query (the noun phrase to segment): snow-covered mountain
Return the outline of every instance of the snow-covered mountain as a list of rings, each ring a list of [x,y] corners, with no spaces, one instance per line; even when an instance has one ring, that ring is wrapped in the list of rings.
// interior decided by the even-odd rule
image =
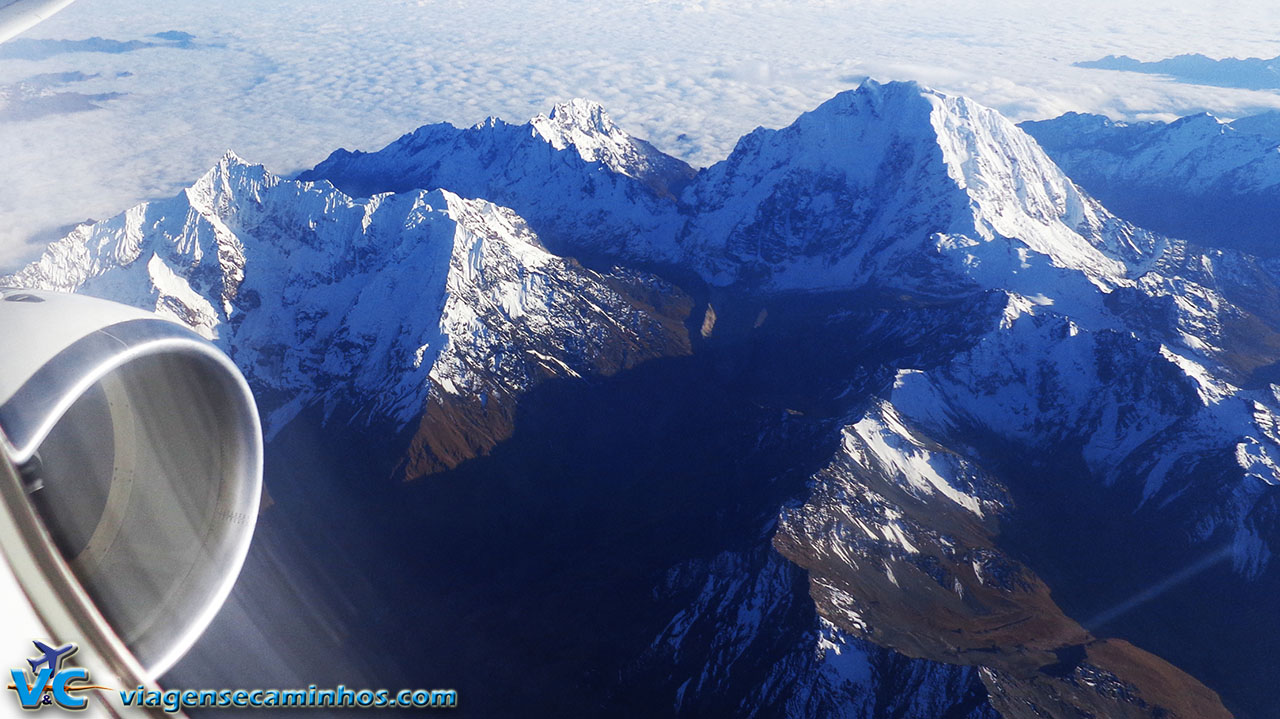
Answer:
[[[1,284],[90,294],[149,309],[190,326],[225,349],[243,370],[257,394],[268,438],[309,406],[366,422],[376,420],[400,427],[421,422],[408,464],[411,476],[481,453],[510,432],[514,399],[542,379],[610,373],[653,357],[689,351],[680,315],[689,308],[676,289],[653,277],[621,269],[603,275],[549,253],[515,212],[483,200],[467,200],[445,190],[419,191],[355,200],[327,184],[284,180],[229,153],[191,187],[171,199],[141,204],[111,219],[79,228]],[[450,425],[468,416],[469,432],[462,436]]]
[[[1233,248],[1267,257],[1280,255],[1276,232],[1280,194],[1280,137],[1274,131],[1274,118],[1266,114],[1228,122],[1206,113],[1192,115],[1166,124],[1158,122],[1124,123],[1096,115],[1070,113],[1054,119],[1020,124],[1070,176],[1121,216],[1158,231],[1206,246]]]
[[[1164,76],[1172,81],[1221,87],[1242,88],[1256,90],[1273,90],[1280,86],[1280,58],[1238,58],[1232,57],[1214,58],[1197,53],[1193,54],[1183,54],[1154,61],[1143,61],[1124,55],[1108,55],[1100,59],[1073,63],[1077,67],[1144,73]]]
[[[964,98],[946,96],[910,83],[866,83],[857,90],[843,92],[782,130],[758,129],[742,139],[728,159],[703,171],[684,196],[693,218],[683,234],[688,260],[705,263],[714,282],[760,281],[773,288],[828,288],[872,283],[922,287],[1007,285],[1025,279],[1030,287],[1052,286],[1082,275],[1103,285],[1138,274],[1160,239],[1117,220],[1082,192],[1015,126],[996,112]]]
[[[878,287],[935,297],[997,291],[1008,294],[1007,305],[983,342],[993,349],[963,365],[968,375],[955,381],[945,396],[913,401],[912,408],[941,407],[982,427],[999,427],[1002,437],[1037,444],[1072,436],[1089,437],[1085,453],[1106,484],[1118,477],[1143,485],[1143,501],[1161,489],[1182,496],[1187,487],[1167,480],[1168,465],[1145,459],[1146,475],[1127,465],[1141,446],[1145,456],[1212,450],[1190,436],[1241,437],[1241,476],[1270,485],[1280,481],[1271,468],[1279,454],[1268,429],[1275,397],[1241,390],[1253,365],[1266,364],[1254,344],[1242,349],[1234,329],[1256,315],[1232,304],[1223,294],[1245,294],[1208,269],[1191,278],[1170,268],[1174,256],[1186,267],[1195,251],[1119,219],[1078,188],[1031,138],[994,110],[909,83],[869,83],[833,98],[782,130],[759,129],[742,138],[729,158],[699,173],[683,194],[677,257],[711,283],[762,292]],[[368,157],[364,172],[387,189],[430,173],[394,146]],[[1234,505],[1240,564],[1252,566],[1269,552],[1245,538],[1259,534],[1244,521],[1255,503],[1229,490],[1210,506]],[[1168,374],[1148,387],[1115,387],[1113,378],[1099,379],[1098,356]],[[581,133],[564,140],[584,157],[619,133],[615,127],[574,120]],[[448,144],[450,162],[473,165],[494,152],[491,133],[479,152]],[[535,206],[546,193],[541,185],[528,197],[525,185],[506,185],[502,191],[515,207]],[[620,256],[671,259],[664,237],[649,252],[631,244]],[[350,184],[352,168],[334,168],[332,158],[313,172]],[[602,228],[593,224],[567,246],[609,251],[591,240]],[[521,148],[543,121],[534,120],[512,143]],[[1171,406],[1151,401],[1160,386]],[[1007,366],[999,353],[1018,358],[1023,366]],[[628,169],[614,171],[625,178],[639,173]],[[589,205],[590,192],[573,198]],[[909,372],[900,383],[916,386]]]
[[[991,719],[1000,716],[983,700],[986,692],[976,668],[910,658],[843,631],[820,616],[813,616],[811,599],[801,590],[805,583],[802,570],[767,547],[747,553],[724,552],[709,560],[694,560],[673,568],[659,590],[668,593],[682,583],[699,581],[696,596],[670,620],[644,657],[647,663],[662,666],[679,678],[674,708],[680,716],[703,716],[717,711],[726,695],[741,695],[742,716],[806,716],[845,719],[885,716]],[[753,668],[762,654],[772,660],[764,671],[743,672],[744,665]],[[712,636],[709,649],[700,644]]]
[[[1229,125],[1238,132],[1264,137],[1280,146],[1280,111],[1271,110],[1252,115],[1241,117],[1231,121]]]
[[[1057,268],[1081,270],[1102,283],[1135,274],[1159,238],[1117,220],[1084,194],[1024,134],[996,112],[964,98],[948,97],[911,83],[868,83],[840,94],[781,131],[758,129],[743,138],[729,158],[699,173],[691,183],[689,168],[618,129],[597,105],[574,100],[520,127],[492,119],[464,131],[448,125],[428,125],[371,154],[339,151],[300,178],[326,180],[356,196],[437,185],[511,206],[558,250],[593,257],[603,255],[634,261],[675,262],[698,268],[713,285],[747,283],[774,289],[822,289],[881,282],[983,286]],[[975,283],[965,276],[988,273]]]
[[[637,676],[676,714],[827,716],[1227,716],[1221,702],[1256,710],[1262,664],[1207,657],[1219,645],[1242,657],[1261,653],[1280,626],[1267,618],[1227,640],[1237,606],[1204,607],[1187,589],[1259,598],[1277,587],[1279,451],[1280,277],[1268,262],[1159,235],[1119,218],[1074,182],[1031,137],[991,109],[909,83],[866,83],[823,104],[785,128],[748,133],[727,159],[697,173],[616,127],[598,105],[575,100],[521,126],[492,119],[468,129],[428,125],[371,154],[339,151],[294,182],[228,156],[187,192],[78,229],[5,283],[96,294],[155,309],[215,338],[250,376],[274,433],[318,410],[343,441],[388,425],[411,435],[398,460],[412,477],[450,469],[509,440],[520,448],[477,471],[490,483],[510,475],[521,493],[546,487],[545,517],[575,506],[582,512],[527,537],[509,528],[531,560],[549,564],[582,545],[609,547],[591,558],[645,589],[618,601],[630,618],[611,648],[601,696],[622,697]],[[560,641],[593,658],[597,640],[550,586],[541,600]],[[483,630],[508,614],[482,565],[458,621]],[[605,377],[655,358],[685,356],[533,402],[531,388],[578,385],[543,378]],[[458,531],[487,524],[511,497],[479,502]],[[1175,634],[1156,630],[1142,608],[1155,601],[1160,621],[1209,629]],[[579,463],[587,476],[575,494],[560,479]],[[655,272],[584,269],[570,254],[599,267],[634,264]],[[627,450],[599,458],[591,447],[617,441]],[[644,576],[618,559],[649,557]],[[690,339],[685,318],[701,319],[701,336]],[[581,526],[598,533],[560,547]],[[601,410],[590,397],[625,396]]]
[[[688,165],[619,129],[599,104],[578,99],[560,105],[520,126],[493,117],[465,130],[448,124],[426,125],[373,153],[338,150],[315,168],[300,175],[301,180],[325,179],[354,197],[386,192],[446,187],[466,197],[482,197],[511,208],[526,219],[552,250],[582,253],[589,251],[625,256],[647,255],[649,245],[669,239],[679,227],[674,197],[695,173]]]
[[[817,475],[814,490],[803,507],[787,511],[774,541],[780,552],[809,571],[810,592],[822,616],[847,635],[846,644],[864,642],[956,665],[977,667],[991,707],[1005,717],[1040,716],[1069,717],[1230,716],[1214,693],[1168,662],[1117,639],[1099,639],[1063,613],[1041,578],[998,546],[998,516],[1012,510],[1005,489],[979,466],[911,428],[890,403],[878,403],[867,416],[845,431],[840,455]]]
[[[985,523],[1051,525],[1053,530],[1021,530],[1044,566],[1071,565],[1079,575],[1110,576],[1118,564],[1135,570],[1117,583],[1136,595],[1184,565],[1177,557],[1148,560],[1068,557],[1046,537],[1098,535],[1097,525],[1123,521],[1106,534],[1112,543],[1159,536],[1193,556],[1208,553],[1231,564],[1239,583],[1275,575],[1277,458],[1276,389],[1256,372],[1276,361],[1276,317],[1247,296],[1273,296],[1277,276],[1268,270],[1238,272],[1229,268],[1260,266],[1232,253],[1200,251],[1121,221],[1076,187],[1032,141],[1000,116],[973,103],[907,85],[869,85],[830,101],[782,131],[757,131],[743,140],[729,159],[703,172],[685,196],[693,208],[686,239],[726,253],[704,272],[710,281],[809,289],[852,284],[911,291],[904,302],[935,302],[981,291],[1004,298],[998,311],[973,300],[971,311],[989,320],[958,353],[930,357],[924,365],[901,364],[891,386],[845,430],[843,447],[829,470],[841,485],[820,474],[808,514],[829,519],[810,522],[784,515],[778,547],[809,570],[819,612],[839,628],[917,657],[982,664],[993,700],[1011,683],[1039,696],[1071,694],[1061,687],[1032,689],[1024,668],[1002,666],[999,658],[967,659],[964,633],[978,633],[977,652],[1012,643],[979,628],[1011,603],[1015,620],[1051,621],[1054,611],[1039,605],[1043,593],[1011,584],[985,599],[984,564],[1017,565],[982,538]],[[1133,669],[1133,652],[1107,646],[1098,665],[1082,659],[1062,669],[1069,684],[1114,661]],[[1198,691],[1162,698],[1181,715],[1214,715],[1217,697]],[[1093,642],[1069,621],[1054,631],[1041,627],[1056,647]],[[1121,715],[1121,709],[1068,700],[1077,711]],[[926,502],[928,519],[908,521],[910,502]],[[1153,656],[1145,671],[1178,673]],[[1090,510],[1059,514],[1063,502]],[[915,568],[909,579],[893,561]],[[888,477],[893,493],[872,481]],[[916,613],[876,609],[898,605]],[[860,551],[868,543],[889,549]]]

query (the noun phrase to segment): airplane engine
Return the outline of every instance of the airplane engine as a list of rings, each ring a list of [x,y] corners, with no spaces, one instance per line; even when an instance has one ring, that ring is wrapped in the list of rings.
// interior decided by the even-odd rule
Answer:
[[[182,325],[123,305],[82,296],[0,288],[0,515],[0,604],[11,616],[0,624],[0,646],[19,651],[41,637],[81,644],[81,655],[96,655],[120,681],[150,682],[171,667],[190,648],[225,601],[245,559],[257,517],[261,489],[262,441],[256,405],[242,376],[223,352]],[[24,599],[34,617],[21,622]]]

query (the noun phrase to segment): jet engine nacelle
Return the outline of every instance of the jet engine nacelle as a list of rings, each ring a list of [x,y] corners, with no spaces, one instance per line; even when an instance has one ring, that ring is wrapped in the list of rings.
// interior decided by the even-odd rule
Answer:
[[[172,666],[195,642],[227,597],[245,559],[257,517],[261,490],[262,440],[256,405],[242,376],[225,354],[183,325],[123,305],[82,296],[0,288],[0,594],[0,658],[29,649],[33,639],[78,643],[120,682],[149,683]]]

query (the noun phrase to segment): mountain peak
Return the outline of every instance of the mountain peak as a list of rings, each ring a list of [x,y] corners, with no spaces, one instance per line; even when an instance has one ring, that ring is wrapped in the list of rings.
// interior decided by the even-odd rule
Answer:
[[[650,257],[655,252],[647,238],[658,236],[668,246],[678,230],[677,196],[695,175],[694,168],[620,129],[600,104],[580,98],[559,104],[524,124],[510,124],[494,117],[463,130],[448,124],[426,125],[373,153],[338,151],[311,170],[298,175],[303,180],[327,180],[352,196],[366,197],[377,193],[444,187],[467,197],[483,197],[514,209],[550,247],[581,254],[615,253]]]
[[[227,150],[220,159],[191,186],[183,191],[191,206],[203,212],[211,212],[214,205],[225,202],[226,197],[240,190],[247,190],[256,197],[262,187],[278,183],[279,179],[267,170],[264,165],[250,163],[231,150]]]
[[[801,117],[825,117],[834,114],[858,113],[862,111],[871,111],[878,117],[884,117],[884,111],[891,110],[902,120],[908,115],[901,112],[913,102],[918,110],[928,107],[920,101],[929,96],[942,96],[941,94],[914,81],[892,81],[883,83],[867,77],[858,87],[838,93],[809,112],[804,113]]]
[[[225,178],[242,176],[247,173],[261,178],[269,174],[264,165],[247,161],[232,150],[228,149],[210,169],[206,171],[202,179]]]
[[[884,82],[868,77],[863,80],[857,88],[846,92],[856,94],[879,97],[908,96],[926,94],[936,94],[935,91],[913,80],[899,80]]]
[[[575,98],[566,102],[556,104],[545,118],[561,128],[606,135],[620,134],[625,135],[614,123],[603,106],[598,102],[581,98]],[[542,119],[541,115],[530,121],[536,126],[545,124],[538,121]]]
[[[227,149],[219,160],[219,164],[228,165],[243,165],[247,166],[251,164],[242,158],[232,149]]]
[[[1194,113],[1177,119],[1170,123],[1171,127],[1192,126],[1219,128],[1228,124],[1210,112],[1204,111],[1205,112]]]
[[[513,211],[484,199],[465,199],[445,189],[381,193],[360,201],[328,184],[282,179],[229,153],[182,194],[136,206],[115,217],[84,227],[49,247],[38,261],[1,280],[0,284],[105,296],[171,317],[232,349],[247,377],[269,400],[262,405],[267,432],[276,431],[306,405],[353,408],[357,415],[409,422],[422,413],[427,396],[512,397],[547,377],[610,372],[667,352],[684,352],[683,324],[636,301],[630,292],[669,291],[655,279],[637,273],[602,275],[548,252],[523,219]],[[637,343],[620,337],[635,330],[646,339]]]
[[[705,171],[688,198],[699,216],[693,231],[704,255],[728,250],[727,262],[713,261],[712,273],[726,283],[763,273],[766,284],[802,288],[841,286],[895,277],[909,283],[923,279],[935,285],[938,254],[954,259],[958,275],[985,286],[1034,292],[1032,274],[1061,270],[1081,272],[1092,281],[1110,285],[1135,275],[1159,245],[1151,235],[1126,226],[1084,195],[1031,138],[998,112],[966,98],[947,95],[911,82],[865,82],[859,88],[841,93],[779,130],[758,129],[741,140],[730,157]]]
[[[648,144],[634,139],[614,123],[602,105],[596,102],[579,98],[555,105],[548,115],[537,115],[528,122],[535,134],[560,151],[572,149],[586,162],[603,164],[613,171],[640,180],[651,170],[658,153]]]

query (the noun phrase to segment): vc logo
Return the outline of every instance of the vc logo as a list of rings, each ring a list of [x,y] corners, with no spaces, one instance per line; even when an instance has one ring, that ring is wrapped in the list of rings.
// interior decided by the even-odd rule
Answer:
[[[105,687],[87,686],[89,678],[87,670],[77,667],[63,667],[65,660],[77,651],[77,645],[69,644],[55,649],[35,640],[34,645],[43,655],[27,660],[30,667],[30,679],[25,669],[11,669],[12,682],[7,687],[16,692],[19,702],[23,709],[33,710],[56,704],[63,709],[78,710],[87,707],[87,698],[73,694],[92,689],[105,689]]]

